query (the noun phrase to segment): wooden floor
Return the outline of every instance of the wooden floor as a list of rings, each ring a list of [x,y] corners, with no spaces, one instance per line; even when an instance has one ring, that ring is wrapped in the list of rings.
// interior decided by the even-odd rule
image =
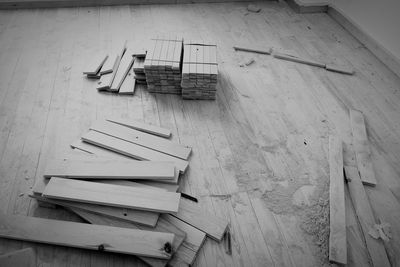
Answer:
[[[359,43],[325,14],[296,14],[283,2],[259,2],[263,12],[248,14],[245,3],[133,6],[0,11],[0,207],[3,212],[58,219],[80,221],[67,211],[41,208],[27,194],[37,178],[41,176],[47,160],[75,154],[68,145],[87,131],[92,121],[110,115],[127,117],[170,128],[176,141],[193,147],[189,170],[180,181],[182,191],[198,197],[203,209],[229,220],[232,233],[233,256],[226,255],[222,245],[208,239],[198,257],[194,266],[319,266],[327,264],[329,197],[328,136],[334,133],[345,141],[345,164],[354,165],[350,141],[349,108],[361,110],[365,116],[373,153],[373,162],[378,182],[376,188],[365,187],[376,217],[392,225],[392,240],[386,244],[393,266],[400,265],[400,80]],[[214,40],[218,44],[219,60],[219,83],[216,101],[183,101],[179,96],[150,94],[143,88],[138,88],[134,97],[97,93],[96,82],[86,80],[81,74],[85,63],[92,55],[120,49],[124,39],[128,39],[131,47],[143,47],[148,39],[160,33],[182,34],[186,38],[201,38]],[[37,250],[37,266],[140,266],[145,265],[134,257],[92,252],[69,248],[34,245]],[[353,76],[343,75],[262,55],[235,52],[231,47],[236,44],[270,46],[305,57],[353,66],[357,73]],[[368,266],[368,257],[350,199],[346,188],[349,266]],[[0,239],[0,252],[7,252],[33,244]],[[253,57],[256,63],[243,68],[238,65]]]

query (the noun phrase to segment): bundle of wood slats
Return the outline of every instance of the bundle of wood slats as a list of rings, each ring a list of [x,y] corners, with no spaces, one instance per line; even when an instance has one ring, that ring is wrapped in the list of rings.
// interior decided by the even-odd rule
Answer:
[[[228,226],[226,221],[202,211],[199,204],[184,198],[177,192],[179,175],[187,169],[191,148],[172,142],[169,138],[171,134],[169,130],[135,121],[118,118],[107,118],[107,120],[95,122],[81,140],[72,144],[73,148],[83,154],[78,157],[49,160],[43,172],[43,178],[36,181],[31,197],[37,199],[41,205],[54,205],[63,207],[77,214],[90,224],[50,220],[38,218],[0,214],[0,237],[104,251],[135,255],[151,266],[188,266],[192,265],[207,236],[220,242]]]
[[[184,48],[184,52],[182,72],[182,79],[181,83],[182,91],[182,97],[185,99],[200,99],[211,100],[216,98],[216,88],[218,75],[217,52],[216,45],[195,41],[185,41]]]
[[[181,88],[180,84],[181,80],[181,65],[182,47],[183,39],[178,37],[158,37],[151,40],[153,45],[149,47],[144,64],[144,68],[146,77],[148,91],[154,93],[160,93],[181,94]]]

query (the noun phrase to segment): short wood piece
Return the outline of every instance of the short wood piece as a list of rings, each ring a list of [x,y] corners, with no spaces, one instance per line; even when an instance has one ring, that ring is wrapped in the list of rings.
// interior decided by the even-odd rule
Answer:
[[[102,67],[108,58],[108,55],[105,56],[98,56],[94,58],[91,62],[89,62],[88,66],[85,67],[85,72],[84,70],[83,74],[92,75],[98,75]]]
[[[371,153],[368,140],[364,118],[363,114],[359,111],[355,110],[350,110],[350,119],[352,131],[353,139],[353,146],[355,151],[356,159],[357,164],[363,184],[371,186],[375,186],[377,183],[371,157]]]
[[[99,74],[102,75],[112,73],[114,64],[115,62],[116,55],[112,56],[114,57],[109,57],[105,62],[100,70]]]
[[[197,204],[187,199],[181,198],[179,209],[178,213],[172,215],[204,232],[211,238],[218,241],[221,241],[226,231],[228,226],[228,222],[216,216],[207,213],[201,210]]]
[[[95,225],[65,221],[59,221],[32,217],[12,215],[6,215],[0,212],[0,237],[12,239],[28,241],[94,250],[99,250],[104,251],[165,259],[169,259],[172,256],[163,249],[166,243],[172,244],[175,235],[171,233],[164,233],[115,227]]]
[[[120,118],[116,117],[108,117],[106,120],[111,122],[125,126],[134,129],[144,132],[159,136],[166,138],[169,138],[171,135],[171,131],[168,129],[162,128],[154,125],[148,124],[133,120]]]
[[[113,160],[96,159],[80,160],[65,159],[63,160],[50,160],[47,164],[46,168],[44,172],[44,177],[59,177],[75,179],[120,179],[153,180],[170,180],[175,178],[175,167],[174,163],[170,162],[145,161],[121,160],[117,161]]]
[[[254,53],[270,55],[272,52],[272,48],[269,48],[266,50],[251,48],[247,48],[238,46],[234,46],[235,51],[254,52],[252,53]]]
[[[31,248],[25,248],[23,249],[11,252],[6,254],[0,255],[0,266],[5,267],[36,267],[36,255],[33,249]]]
[[[82,140],[85,142],[108,149],[129,157],[140,160],[161,161],[165,161],[174,162],[176,169],[183,173],[184,173],[188,166],[188,161],[183,160],[151,149],[122,140],[111,136],[94,131],[91,131],[86,134],[82,136]]]
[[[347,183],[352,201],[359,221],[362,229],[368,250],[372,260],[373,266],[378,266],[387,267],[391,266],[382,240],[372,238],[369,234],[369,232],[373,227],[376,223],[369,200],[361,181],[357,168],[349,166],[345,166],[345,172],[348,183]]]
[[[329,64],[328,64],[324,67],[329,71],[336,72],[344,74],[352,75],[354,74],[354,70],[350,68],[344,66],[340,66]]]
[[[97,121],[89,128],[92,130],[115,137],[138,145],[176,157],[186,160],[189,156],[191,152],[191,148],[172,142],[169,140],[152,135],[114,123],[106,121]]]
[[[106,184],[84,181],[52,177],[43,192],[44,197],[88,203],[125,208],[150,211],[164,213],[176,213],[178,210],[180,194],[171,192],[162,192],[157,190],[153,190],[116,185]]]
[[[112,72],[108,74],[102,75],[98,84],[97,90],[100,91],[109,91],[112,83],[115,77],[116,72],[118,68],[120,60],[120,56],[117,56],[115,59]]]
[[[273,56],[276,58],[294,62],[305,64],[312,66],[320,67],[321,68],[325,68],[325,64],[316,61],[305,59],[300,58],[295,56],[281,53],[275,52]]]
[[[338,138],[334,136],[329,136],[329,158],[330,180],[330,224],[329,247],[329,261],[341,264],[347,264],[346,222],[345,217],[345,204],[344,187],[343,164],[343,156],[342,141]]]

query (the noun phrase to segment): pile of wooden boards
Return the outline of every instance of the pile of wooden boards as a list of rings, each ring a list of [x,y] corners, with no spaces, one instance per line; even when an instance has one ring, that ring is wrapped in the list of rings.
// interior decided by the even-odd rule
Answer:
[[[345,177],[346,179],[349,193],[363,233],[366,246],[372,262],[372,266],[391,266],[389,261],[388,254],[385,248],[384,241],[386,238],[384,231],[375,218],[367,195],[363,185],[376,186],[376,181],[371,158],[371,153],[363,115],[360,111],[354,110],[350,110],[350,119],[353,139],[352,143],[356,160],[354,166],[344,166],[343,159],[343,142],[337,136],[330,136],[329,141],[329,158],[330,180],[330,225],[329,248],[329,260],[334,263],[347,264],[346,212],[345,207]],[[377,232],[375,237],[374,230]],[[378,227],[381,231],[376,230]]]
[[[180,84],[181,80],[181,59],[183,51],[182,44],[184,39],[177,37],[158,37],[152,40],[152,45],[148,50],[144,64],[144,69],[146,77],[148,91],[154,93],[158,93],[181,94],[181,88]]]
[[[179,174],[186,170],[191,148],[175,143],[168,139],[171,134],[169,130],[140,122],[118,118],[107,118],[107,120],[95,122],[87,133],[82,136],[82,140],[74,143],[72,147],[81,150],[83,155],[76,158],[50,159],[47,163],[42,179],[37,180],[30,196],[38,200],[41,205],[61,206],[77,214],[90,224],[51,220],[22,216],[0,214],[0,237],[44,243],[135,255],[151,266],[188,266],[192,265],[207,236],[220,242],[227,232],[228,224],[225,220],[203,211],[197,203],[180,196],[178,184]]]
[[[183,99],[197,99],[212,100],[216,98],[216,89],[218,74],[217,53],[217,49],[216,45],[195,41],[185,41],[184,48],[184,52],[182,72],[182,80],[181,84],[182,90],[182,95]]]

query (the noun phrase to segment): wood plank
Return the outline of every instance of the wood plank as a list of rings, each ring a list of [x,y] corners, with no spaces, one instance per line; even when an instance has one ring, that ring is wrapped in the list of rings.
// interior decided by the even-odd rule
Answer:
[[[83,74],[92,75],[97,75],[100,71],[102,67],[107,60],[109,56],[107,55],[100,55],[102,56],[98,56],[91,60],[85,68],[85,71],[83,71]]]
[[[122,58],[119,65],[117,72],[113,81],[110,87],[110,91],[113,92],[118,92],[121,86],[127,75],[132,68],[134,61],[134,59],[129,51],[127,51]]]
[[[0,255],[0,266],[5,267],[36,267],[36,255],[33,249],[31,248],[25,248],[23,249],[11,252],[6,254]]]
[[[114,62],[112,72],[109,73],[101,76],[100,80],[98,83],[97,91],[108,91],[114,79],[120,61],[120,57],[119,55],[115,58]]]
[[[183,173],[184,173],[188,166],[188,162],[184,160],[156,151],[116,138],[95,131],[91,131],[82,136],[82,140],[88,143],[108,149],[119,153],[123,155],[128,156],[140,160],[166,161],[174,162],[176,169]]]
[[[264,50],[260,48],[250,48],[239,46],[233,46],[234,50],[237,51],[251,52],[255,53],[262,54],[270,55],[272,52],[272,48],[268,48],[267,50]]]
[[[344,74],[353,75],[354,73],[354,69],[348,67],[335,65],[331,64],[326,64],[325,69],[329,71],[336,72]]]
[[[106,121],[97,121],[91,125],[90,129],[95,131],[115,137],[141,146],[173,156],[186,160],[189,156],[191,152],[191,148],[172,142],[169,140],[156,136],[152,135],[114,123]]]
[[[43,176],[49,178],[54,176],[59,177],[75,179],[121,179],[166,180],[174,179],[175,175],[175,165],[171,162],[142,161],[124,160],[119,161],[103,159],[93,159],[81,160],[67,159],[61,160],[53,159],[48,162]]]
[[[345,209],[344,188],[343,163],[343,156],[342,141],[338,138],[334,136],[329,136],[329,159],[330,181],[330,224],[329,247],[329,261],[341,264],[347,264],[347,254],[346,231]]]
[[[345,174],[347,179],[347,183],[352,201],[360,224],[362,229],[368,250],[372,260],[373,266],[391,266],[388,257],[382,240],[372,238],[369,234],[370,229],[372,229],[376,222],[368,197],[365,191],[360,177],[357,168],[349,166],[344,166]]]
[[[353,138],[353,144],[356,157],[357,164],[363,184],[373,186],[375,186],[377,183],[371,157],[371,153],[363,114],[359,111],[355,110],[350,110],[350,119]]]
[[[100,75],[104,75],[107,74],[112,73],[114,64],[116,59],[117,55],[115,55],[113,56],[108,58],[105,62],[100,70]]]
[[[169,138],[171,135],[171,130],[167,129],[153,125],[144,123],[138,121],[127,119],[116,117],[107,117],[106,120],[111,122],[125,126],[134,129],[144,132],[159,136],[166,138]]]
[[[126,95],[134,95],[135,91],[136,81],[135,77],[131,71],[128,74],[120,87],[119,92],[119,94]]]
[[[102,205],[119,207],[158,212],[165,213],[170,212],[174,213],[178,211],[179,202],[180,198],[180,194],[169,192],[161,192],[157,190],[152,190],[116,185],[98,183],[60,178],[52,177],[44,190],[43,196],[51,198],[75,201]]]
[[[163,259],[168,259],[172,256],[162,249],[166,243],[172,244],[174,238],[174,234],[122,228],[87,224],[65,221],[50,220],[46,219],[32,217],[12,215],[6,215],[0,212],[0,236],[6,238],[43,243],[55,245],[68,246],[92,250],[100,250],[104,251],[142,256],[146,256]]]
[[[321,68],[325,68],[325,64],[323,63],[307,59],[303,59],[292,55],[284,54],[282,53],[274,52],[273,56],[276,58],[285,60],[295,62],[312,66],[320,67]]]
[[[213,240],[221,241],[226,231],[228,226],[228,222],[223,219],[207,213],[201,210],[199,206],[195,203],[187,199],[181,198],[179,209],[177,214],[172,215],[187,223],[206,233],[209,237],[215,239]]]

